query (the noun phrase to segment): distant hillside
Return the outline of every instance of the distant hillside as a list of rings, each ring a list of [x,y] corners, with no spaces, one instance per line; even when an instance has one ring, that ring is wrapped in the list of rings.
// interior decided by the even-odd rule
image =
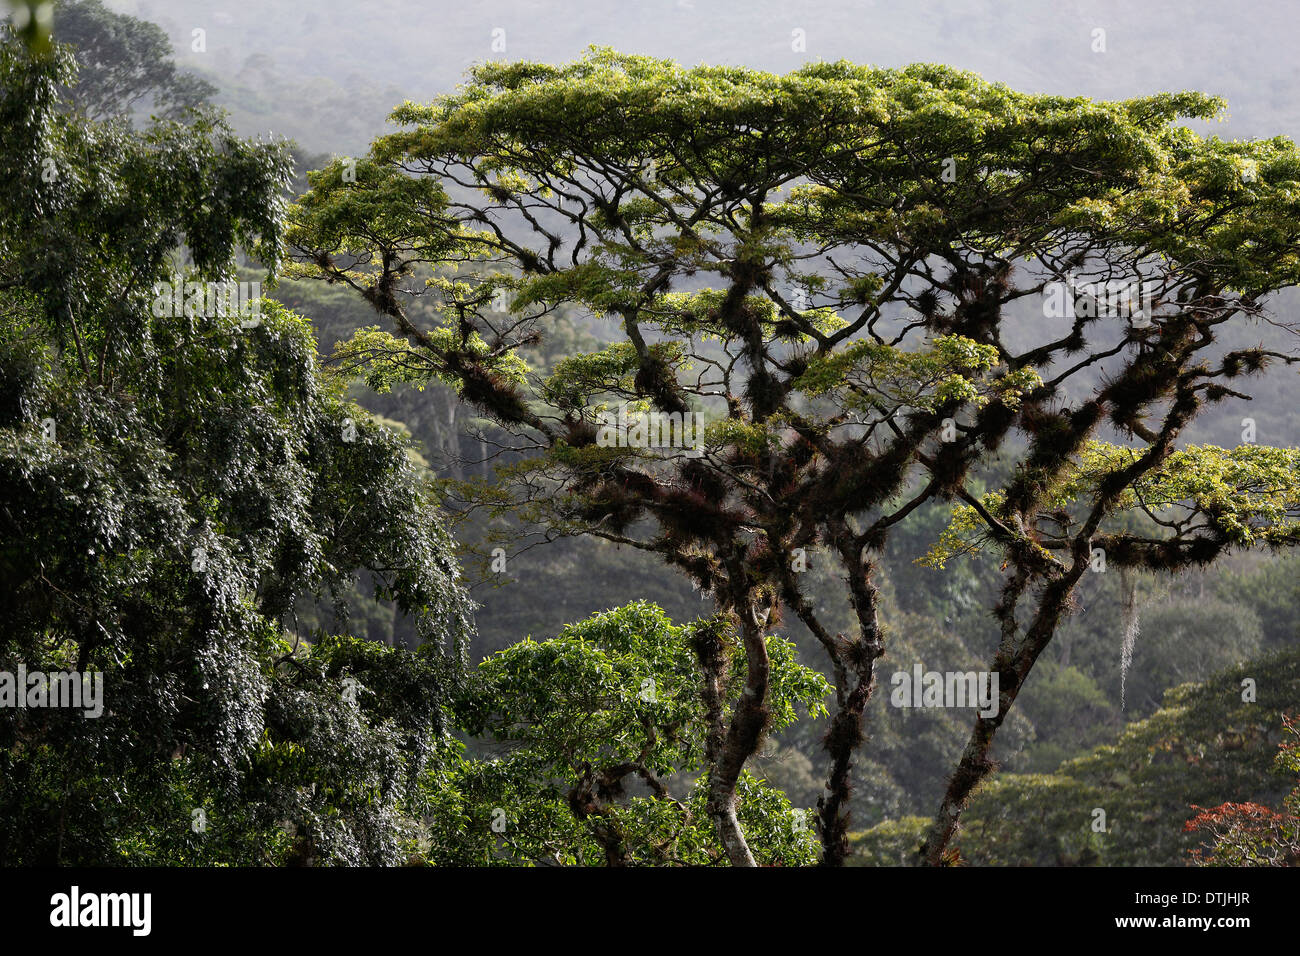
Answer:
[[[1163,708],[1146,719],[1129,725],[1115,744],[1102,746],[1048,774],[1008,774],[995,777],[972,799],[958,843],[964,860],[971,865],[1184,865],[1200,837],[1182,831],[1184,823],[1195,814],[1192,804],[1208,807],[1227,802],[1257,802],[1273,805],[1297,783],[1270,771],[1282,734],[1282,714],[1300,709],[1300,650],[1293,649],[1223,671],[1207,682],[1176,687],[1166,694]],[[929,821],[919,816],[882,823],[855,836],[860,863],[867,865],[895,865],[908,858]],[[1257,703],[1242,702],[1242,681],[1249,677],[1257,683]],[[1093,831],[1098,809],[1105,811],[1105,832]]]

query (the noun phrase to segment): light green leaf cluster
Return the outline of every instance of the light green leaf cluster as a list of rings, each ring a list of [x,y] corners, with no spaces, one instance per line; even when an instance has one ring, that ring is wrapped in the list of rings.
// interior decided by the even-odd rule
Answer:
[[[361,376],[369,387],[380,393],[387,392],[396,383],[411,383],[421,390],[433,379],[455,387],[462,385],[459,377],[447,371],[437,358],[447,353],[471,356],[480,361],[483,367],[508,382],[524,383],[529,370],[523,358],[513,351],[493,353],[476,331],[463,339],[456,330],[446,327],[435,328],[425,333],[433,348],[415,348],[406,339],[393,335],[376,326],[357,329],[352,338],[336,345],[331,359],[349,373]]]
[[[709,448],[733,447],[750,454],[760,454],[765,450],[776,446],[780,440],[779,432],[760,423],[747,422],[732,418],[720,418],[708,423],[705,427],[703,435],[703,444]]]
[[[987,526],[974,507],[962,504],[953,510],[951,519],[931,548],[915,563],[942,571],[950,559],[963,555],[978,552],[986,538]],[[981,498],[981,504],[992,514],[997,516],[1004,501],[1004,494],[992,491]]]
[[[1246,444],[1229,449],[1208,445],[1195,445],[1174,451],[1159,466],[1141,475],[1118,493],[1100,530],[1126,522],[1140,514],[1168,522],[1174,519],[1201,520],[1238,547],[1293,544],[1300,539],[1300,449]],[[1145,450],[1090,440],[1044,500],[1043,507],[1063,515],[1079,504],[1087,505],[1108,480],[1134,463]],[[988,541],[987,527],[974,508],[966,504],[955,509],[949,522],[934,545],[917,563],[940,569],[954,556],[976,552]],[[982,496],[981,503],[989,513],[1001,520],[1002,494],[996,492]]]
[[[525,640],[493,655],[479,666],[472,696],[467,698],[464,721],[469,732],[489,734],[509,745],[505,755],[467,766],[457,788],[483,807],[506,807],[513,826],[499,851],[520,860],[558,859],[568,863],[603,863],[603,849],[595,839],[595,827],[616,827],[634,863],[707,863],[720,852],[705,805],[708,776],[703,776],[706,718],[699,692],[701,673],[693,644],[707,632],[723,639],[731,670],[743,670],[743,650],[721,619],[709,619],[675,626],[659,608],[646,602],[636,602],[566,627],[554,640]],[[738,789],[741,817],[754,852],[768,863],[809,864],[817,855],[809,827],[798,827],[786,797],[747,774]],[[823,677],[799,664],[793,644],[774,635],[767,638],[771,667],[771,731],[778,731],[797,721],[800,712],[823,716],[829,687]],[[599,798],[599,810],[574,814],[571,795],[591,786]],[[647,774],[681,797],[636,795],[631,781],[645,781]],[[728,707],[734,706],[741,682],[729,682]],[[602,779],[610,780],[605,793],[596,784]]]
[[[1143,506],[1152,511],[1176,510],[1203,513],[1241,546],[1292,539],[1300,530],[1300,449],[1246,444],[1229,449],[1207,445],[1193,445],[1173,452],[1159,467],[1145,474],[1118,495],[1114,511],[1124,511]],[[1100,441],[1087,444],[1076,467],[1052,496],[1059,508],[1086,497],[1108,476],[1130,465],[1141,451]]]
[[[985,375],[999,363],[998,349],[962,336],[950,335],[936,338],[925,351],[907,351],[869,340],[858,340],[831,354],[814,356],[795,385],[811,396],[833,394],[847,407],[882,407],[906,405],[931,411],[952,401],[980,406],[996,396],[1009,403],[1018,403],[1019,395],[1041,382],[1033,369],[1023,369],[990,379]]]
[[[640,367],[639,358],[633,346],[626,342],[616,342],[600,351],[569,356],[556,363],[553,372],[542,384],[541,393],[544,399],[556,407],[567,410],[586,410],[593,413],[603,410],[605,406],[598,399],[611,393],[634,394],[634,377]],[[684,350],[679,342],[663,342],[649,345],[649,354],[673,367],[680,367]]]

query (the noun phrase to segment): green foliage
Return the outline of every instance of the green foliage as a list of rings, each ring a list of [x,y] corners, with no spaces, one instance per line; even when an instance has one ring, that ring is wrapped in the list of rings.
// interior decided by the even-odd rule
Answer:
[[[1295,607],[1300,606],[1300,555],[1284,555],[1261,562],[1254,568],[1231,570],[1216,582],[1216,594],[1224,601],[1250,610],[1260,622],[1264,647],[1274,648],[1300,642],[1300,619],[1294,612]]]
[[[1164,521],[1183,516],[1166,513],[1179,508],[1189,512],[1188,518],[1204,515],[1236,545],[1283,544],[1300,538],[1300,449],[1247,444],[1231,449],[1193,445],[1174,451],[1160,467],[1141,476],[1117,496],[1114,509],[1160,512]],[[1084,450],[1077,471],[1067,476],[1051,503],[1062,506],[1076,500],[1087,490],[1097,486],[1135,460],[1139,451],[1096,441]]]
[[[1034,680],[1022,706],[1021,714],[1034,726],[1034,740],[1028,748],[1026,771],[1051,773],[1064,760],[1093,748],[1110,734],[1112,724],[1110,718],[1115,706],[1095,680],[1077,666],[1063,666],[1050,660],[1036,666]],[[1151,681],[1150,686],[1163,688],[1182,681]],[[1146,630],[1158,632],[1157,625],[1151,624]],[[1134,671],[1146,677],[1140,664]],[[1147,641],[1138,644],[1144,655]],[[1156,660],[1167,661],[1172,658],[1152,656]],[[1137,682],[1130,676],[1130,687]],[[1166,645],[1165,652],[1176,650]]]
[[[475,735],[487,734],[506,745],[503,755],[468,763],[454,787],[472,796],[469,832],[482,835],[484,858],[540,863],[701,864],[717,861],[722,851],[704,804],[708,787],[704,771],[707,718],[701,702],[696,644],[710,634],[727,642],[733,672],[743,667],[743,652],[722,621],[712,618],[677,627],[654,604],[636,602],[565,628],[556,638],[540,643],[525,639],[482,662],[461,713],[464,730]],[[813,861],[815,844],[808,820],[782,794],[749,775],[739,790],[739,813],[756,856],[765,862],[795,865]],[[780,731],[796,721],[798,708],[814,717],[826,713],[823,701],[829,689],[824,679],[796,662],[792,644],[770,635],[767,643],[772,664],[771,731]],[[727,692],[733,706],[742,686],[733,680]],[[499,829],[491,827],[492,811],[498,811]]]
[[[1054,256],[1056,238],[1147,250],[1194,267],[1205,287],[1261,293],[1295,278],[1296,155],[1288,140],[1232,144],[1195,136],[1179,120],[1212,116],[1222,104],[1194,93],[1112,103],[1023,95],[940,66],[886,71],[819,63],[783,78],[738,68],[695,68],[601,51],[567,67],[487,63],[458,95],[395,114],[413,125],[358,161],[322,160],[287,234],[301,259],[287,274],[333,278],[341,288],[285,281],[254,331],[202,316],[149,318],[149,283],[168,276],[183,247],[195,282],[234,276],[234,249],[251,246],[274,268],[286,158],[201,117],[191,131],[160,123],[140,134],[52,117],[72,73],[67,52],[37,69],[6,43],[3,153],[8,167],[0,251],[0,501],[9,524],[0,543],[6,626],[0,661],[105,667],[117,698],[102,727],[29,712],[0,738],[0,848],[40,862],[717,862],[720,848],[704,807],[708,782],[691,638],[716,620],[679,627],[640,603],[490,658],[467,689],[454,673],[469,614],[413,450],[358,410],[317,366],[306,314],[344,373],[380,394],[366,399],[441,454],[461,450],[459,396],[499,421],[526,423],[552,444],[543,457],[506,471],[540,497],[531,515],[569,532],[612,516],[610,491],[675,518],[657,551],[701,528],[743,529],[745,577],[769,595],[772,549],[818,539],[817,513],[869,519],[917,484],[862,470],[940,448],[925,431],[946,418],[976,436],[987,414],[1041,430],[1049,354],[1012,356],[1013,319],[987,313],[965,278],[912,275],[948,293],[931,299],[896,284],[888,263]],[[1119,713],[1107,696],[1114,582],[1099,580],[1060,660],[1043,660],[999,740],[1012,809],[986,829],[1016,859],[1088,862],[1136,852],[1076,826],[1076,811],[1113,791],[1046,771],[1097,742]],[[1295,540],[1294,450],[1200,446],[1178,452],[1119,495],[1097,543],[1152,533],[1169,515],[1233,546]],[[1198,677],[1295,631],[1286,562],[1217,580],[1218,599],[1175,597],[1144,609],[1131,695],[1145,708],[1169,682]],[[826,684],[798,665],[790,645],[769,636],[775,757],[736,785],[741,822],[761,863],[810,861],[808,830],[773,782],[810,804],[822,788],[809,773],[822,728],[794,720],[794,702],[818,715]],[[63,2],[58,39],[77,29],[82,113],[115,113],[141,95],[172,112],[210,92],[174,70],[161,32],[90,2]],[[871,705],[872,751],[857,758],[856,824],[930,804],[967,727],[951,714],[890,712],[879,694]],[[988,634],[977,606],[991,592],[989,567],[959,567],[919,588],[907,569],[882,573],[891,660],[974,663]],[[519,616],[499,615],[489,645],[589,611],[595,595],[673,593],[660,575],[611,547],[551,551],[587,587],[566,596],[556,568],[532,569]],[[707,464],[678,475],[651,454],[584,447],[591,418],[614,402],[708,409]],[[1067,521],[1142,451],[1094,443],[1034,504]],[[1216,842],[1215,862],[1268,860],[1289,804],[1281,815],[1240,817]],[[975,473],[943,461],[942,500],[966,485],[998,518],[1008,518],[986,441]],[[872,862],[911,860],[924,821],[906,816],[871,830]],[[490,219],[458,215],[438,179],[447,165],[479,185]],[[834,566],[822,566],[809,596],[834,633],[860,627],[836,601]],[[941,505],[927,499],[879,553],[893,558],[925,538]],[[983,545],[988,523],[972,508],[945,535],[946,557]],[[592,186],[604,201],[583,207],[583,249],[573,249],[559,203]],[[341,296],[347,285],[397,322],[395,335],[357,320]],[[447,737],[453,694],[469,726],[501,737],[496,749]],[[293,97],[290,124],[320,124],[331,96]],[[900,451],[854,444],[897,425],[917,437]],[[396,636],[401,627],[419,651],[387,649],[338,634]],[[808,247],[855,249],[832,271],[807,261]],[[1116,771],[1174,799],[1178,776],[1146,774]],[[711,543],[679,551],[714,577]],[[1055,835],[1029,847],[1025,819]],[[1043,531],[1012,524],[1015,549]],[[239,90],[241,116],[267,106]],[[208,812],[205,832],[188,827],[195,808]],[[1002,859],[975,838],[973,859]],[[537,210],[531,231],[510,214]],[[195,546],[212,571],[195,576]],[[1139,808],[1123,796],[1124,828]]]
[[[1141,633],[1135,644],[1128,688],[1128,704],[1140,713],[1157,708],[1165,689],[1185,683],[1206,681],[1223,669],[1258,657],[1263,649],[1261,627],[1250,607],[1208,598],[1202,600],[1186,599],[1158,602],[1141,608]]]
[[[9,176],[0,221],[4,290],[0,297],[0,366],[7,371],[0,416],[0,669],[102,672],[104,713],[93,719],[67,709],[0,710],[0,856],[12,863],[392,863],[401,858],[399,817],[407,789],[432,760],[462,665],[471,607],[431,497],[400,440],[371,421],[320,368],[308,322],[272,301],[259,300],[256,322],[244,316],[153,310],[155,283],[172,281],[176,246],[189,253],[188,282],[232,278],[236,246],[276,249],[286,166],[280,150],[239,141],[217,124],[159,125],[140,133],[56,111],[55,89],[69,66],[65,54],[35,60],[7,43],[0,50],[0,80],[6,91],[0,140]],[[416,622],[425,644],[415,653],[375,647],[320,633],[293,634],[298,603],[350,592],[358,573],[370,575],[378,594]]]
[[[946,406],[954,409],[966,403],[977,409],[995,397],[1014,408],[1021,394],[1041,384],[1041,379],[1032,368],[1024,368],[981,383],[982,375],[999,363],[998,349],[961,336],[939,336],[926,351],[904,352],[889,346],[867,341],[858,342],[827,357],[814,357],[797,384],[810,395],[817,396],[836,390],[847,390],[843,406],[895,407],[904,406],[932,411]]]
[[[1283,799],[1281,811],[1275,811],[1255,803],[1227,803],[1208,809],[1193,807],[1198,813],[1184,827],[1185,831],[1207,833],[1210,842],[1192,850],[1193,861],[1202,866],[1294,866],[1300,863],[1300,784]],[[1293,779],[1300,775],[1300,730],[1294,717],[1283,717],[1283,726],[1288,738],[1280,746],[1274,762],[1274,770]]]
[[[99,0],[55,0],[53,7],[53,41],[71,45],[77,62],[77,79],[69,95],[70,102],[88,118],[100,120],[129,115],[142,99],[157,116],[179,120],[186,110],[208,104],[217,91],[213,85],[194,74],[178,70],[172,58],[172,45],[165,32],[158,25],[109,9]]]
[[[825,741],[831,752],[855,750],[872,664],[887,651],[875,596],[887,540],[942,500],[965,506],[928,558],[933,565],[996,541],[1007,579],[996,606],[1004,700],[1011,702],[1072,605],[1091,551],[1099,546],[1117,567],[1170,570],[1209,563],[1234,547],[1299,543],[1294,450],[1174,445],[1200,410],[1241,394],[1219,381],[1255,374],[1281,355],[1261,348],[1225,352],[1215,367],[1203,355],[1230,320],[1263,314],[1262,297],[1300,281],[1295,235],[1297,150],[1286,140],[1228,144],[1195,134],[1184,121],[1218,117],[1225,103],[1195,92],[1113,101],[1024,94],[939,65],[879,70],[844,62],[809,64],[784,76],[738,67],[694,66],[595,48],[575,64],[482,63],[455,94],[393,111],[399,130],[377,140],[352,181],[327,168],[292,213],[293,275],[353,285],[400,337],[383,359],[425,364],[496,425],[507,453],[495,487],[472,481],[453,486],[491,515],[552,536],[595,535],[660,556],[739,619],[792,609],[829,656],[843,718]],[[1088,305],[1012,340],[1006,313],[1079,274],[1137,277],[1161,290],[1158,321],[1112,328]],[[599,447],[598,416],[616,401],[675,415],[696,409],[709,419],[700,456],[637,440],[616,451]],[[819,546],[841,564],[856,620],[832,630],[821,617],[825,600],[788,569],[791,556]],[[527,372],[525,354],[543,350],[552,314],[578,313],[602,341],[560,361],[549,376]],[[951,823],[984,773],[1001,715],[981,725],[940,817]],[[839,854],[848,788],[841,773],[823,818],[827,854]],[[759,719],[733,735],[748,760]],[[498,363],[511,353],[523,363],[517,375]],[[1100,443],[1116,430],[1136,447]]]
[[[870,866],[906,866],[912,864],[924,842],[924,836],[931,822],[929,818],[918,816],[907,816],[902,818],[886,820],[852,835],[854,850],[853,865]]]
[[[871,733],[871,743],[864,755],[872,761],[863,771],[852,801],[853,823],[859,830],[891,818],[899,818],[921,809],[928,809],[942,796],[942,788],[954,762],[961,756],[973,719],[971,710],[956,708],[904,708],[891,705],[891,676],[898,671],[909,672],[919,662],[925,670],[964,672],[981,669],[985,651],[973,634],[920,615],[896,611],[890,613],[891,629],[888,656],[877,665],[877,689],[868,705],[865,722]],[[1034,727],[1019,708],[1007,716],[1000,740],[999,759],[1007,769],[1019,768],[1026,759],[1025,751],[1034,743]]]
[[[1230,449],[1195,444],[1171,453],[1161,465],[1125,484],[1107,510],[1101,530],[1115,530],[1118,547],[1107,548],[1109,561],[1126,564],[1125,533],[1135,516],[1153,527],[1158,522],[1189,535],[1196,535],[1240,547],[1259,545],[1279,547],[1300,542],[1300,449],[1246,444]],[[1143,450],[1091,440],[1042,500],[1043,510],[1055,512],[1057,527],[1070,527],[1069,511],[1089,502],[1087,497],[1119,476],[1143,455]],[[978,551],[991,540],[987,526],[973,506],[964,505],[954,509],[952,520],[921,563],[940,569],[953,557]],[[988,512],[1006,518],[1002,493],[990,492],[980,502]]]
[[[1003,775],[976,792],[958,842],[963,859],[972,864],[999,865],[1177,865],[1185,863],[1198,838],[1182,829],[1194,805],[1208,806],[1223,800],[1275,802],[1285,790],[1269,770],[1274,764],[1282,718],[1300,694],[1300,654],[1294,650],[1257,659],[1219,673],[1204,683],[1182,685],[1167,692],[1162,708],[1150,717],[1129,725],[1117,742],[1065,763],[1052,775]],[[1244,702],[1242,681],[1248,678],[1256,682],[1257,700]],[[1093,830],[1096,808],[1105,810],[1106,832]]]

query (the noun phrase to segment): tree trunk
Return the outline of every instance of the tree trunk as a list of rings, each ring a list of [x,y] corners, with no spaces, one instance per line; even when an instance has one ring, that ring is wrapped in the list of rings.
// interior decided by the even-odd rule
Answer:
[[[949,843],[957,831],[960,817],[973,790],[993,768],[989,755],[997,726],[1005,713],[1001,708],[996,718],[979,718],[958,766],[951,777],[942,802],[933,822],[923,850],[923,863],[928,866],[939,866],[944,864]]]
[[[852,789],[851,775],[853,754],[863,739],[862,724],[864,711],[874,685],[873,667],[875,658],[871,657],[858,672],[855,685],[835,714],[823,743],[832,761],[826,788],[828,794],[819,802],[823,850],[820,866],[843,866],[849,852],[848,837],[849,812],[847,808]]]
[[[823,849],[820,866],[843,866],[849,854],[848,833],[850,818],[848,807],[852,789],[852,757],[863,739],[863,716],[874,687],[874,665],[885,651],[877,611],[878,590],[872,578],[873,565],[861,560],[863,540],[848,536],[846,528],[840,527],[838,549],[849,575],[850,597],[860,628],[860,635],[852,642],[839,635],[834,639],[821,642],[830,649],[837,680],[837,708],[823,743],[831,759],[825,796],[818,802]]]
[[[999,709],[993,717],[978,717],[961,759],[952,775],[922,852],[922,862],[929,866],[943,866],[950,841],[957,831],[961,814],[975,788],[995,768],[990,754],[995,736],[1038,658],[1051,640],[1067,607],[1071,593],[1087,562],[1080,556],[1067,574],[1047,586],[1033,619],[1013,653],[1012,642],[1014,634],[1014,602],[1028,578],[1018,572],[1006,595],[999,613],[1005,614],[1003,642],[993,663],[999,679]]]
[[[710,765],[709,797],[706,809],[713,820],[725,853],[733,866],[756,866],[736,814],[736,785],[745,763],[757,748],[769,716],[767,700],[770,665],[763,630],[752,606],[747,604],[741,616],[741,630],[747,664],[744,687],[725,733],[723,729],[723,677],[726,665],[725,650],[715,636],[708,648],[697,644],[697,652],[705,673],[704,698],[710,725],[705,752]]]

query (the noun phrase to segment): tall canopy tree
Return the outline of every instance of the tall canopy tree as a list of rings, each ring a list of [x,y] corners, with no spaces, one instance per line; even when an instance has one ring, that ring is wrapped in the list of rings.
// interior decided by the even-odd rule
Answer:
[[[459,92],[429,105],[403,104],[392,117],[405,128],[377,140],[366,157],[322,169],[293,213],[294,273],[354,287],[389,324],[360,331],[337,357],[375,384],[443,379],[514,437],[500,487],[481,496],[559,534],[591,534],[661,555],[735,618],[745,651],[744,689],[710,767],[709,810],[733,864],[754,863],[735,813],[735,786],[770,720],[768,634],[790,610],[824,647],[836,687],[820,826],[825,864],[844,861],[851,766],[887,633],[878,611],[879,562],[888,533],[930,501],[954,499],[1005,558],[1005,587],[998,605],[998,713],[978,718],[926,846],[925,860],[940,863],[970,792],[991,770],[991,743],[1100,546],[1117,566],[1170,569],[1207,562],[1234,545],[1295,543],[1294,453],[1200,451],[1171,471],[1180,433],[1202,408],[1239,394],[1237,381],[1289,357],[1262,348],[1215,352],[1218,328],[1264,315],[1267,294],[1300,280],[1300,155],[1286,139],[1228,143],[1198,136],[1183,121],[1215,118],[1223,102],[1191,92],[1113,102],[1024,94],[939,65],[880,70],[841,62],[810,65],[782,77],[740,68],[692,67],[598,49],[571,65],[485,63]],[[710,420],[698,449],[603,441],[602,416],[622,404],[666,416],[701,413]],[[607,348],[572,356],[544,377],[525,361],[561,309],[607,318]],[[814,552],[838,563],[858,624],[856,634],[830,633],[800,576]],[[989,496],[989,463],[1014,457],[1006,485]],[[1168,521],[1144,495],[1188,504],[1186,517]],[[1027,306],[1045,317],[1010,335],[1008,315]],[[418,318],[418,302],[431,303],[434,324]],[[1116,287],[1141,303],[1113,302]]]
[[[289,164],[283,147],[243,141],[211,120],[158,124],[141,133],[59,110],[58,92],[74,75],[67,48],[37,57],[10,39],[0,44],[0,155],[7,170],[0,211],[0,671],[102,673],[102,712],[91,717],[67,708],[0,709],[0,857],[13,864],[337,861],[373,864],[403,860],[398,811],[450,726],[446,710],[459,681],[470,606],[431,497],[402,443],[344,398],[344,385],[321,370],[307,321],[268,301],[248,298],[261,312],[209,309],[207,291],[235,278],[236,248],[258,250],[275,269]],[[300,605],[346,592],[361,571],[374,576],[381,593],[417,619],[426,645],[414,653],[296,628]],[[176,282],[184,282],[183,309],[172,309]]]

